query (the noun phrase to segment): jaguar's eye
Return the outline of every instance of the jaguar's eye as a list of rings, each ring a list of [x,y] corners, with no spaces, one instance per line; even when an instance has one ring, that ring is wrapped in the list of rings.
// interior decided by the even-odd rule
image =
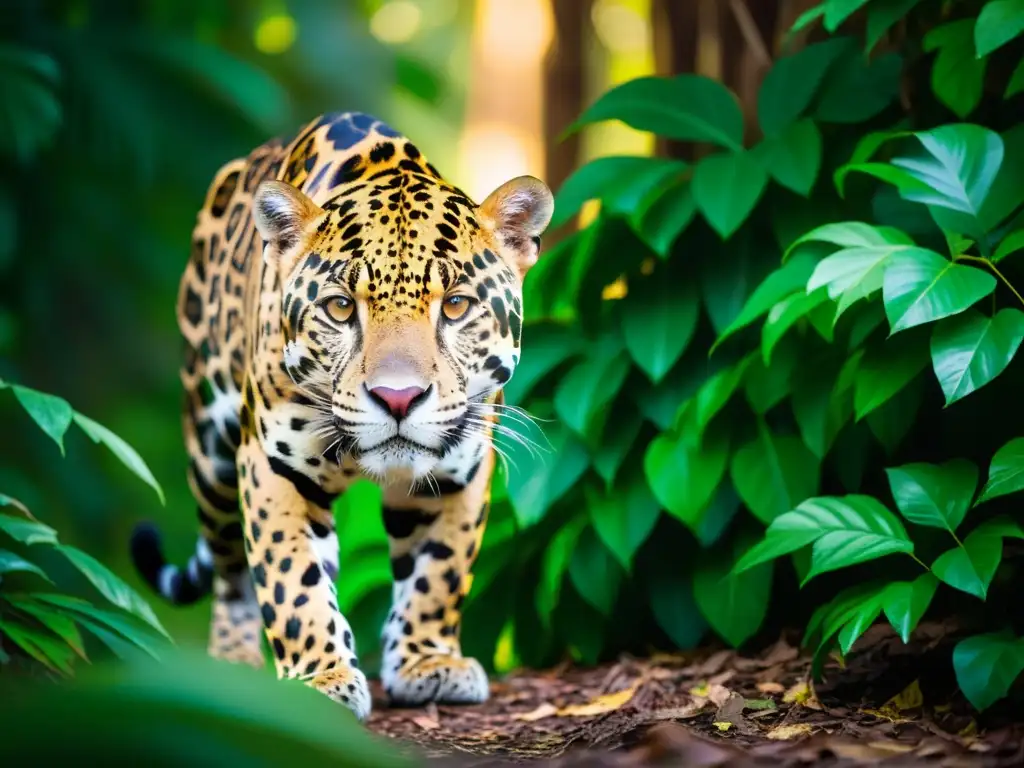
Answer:
[[[349,321],[353,315],[355,303],[349,298],[342,296],[336,296],[328,299],[323,302],[322,307],[330,319],[336,323],[343,324]]]
[[[463,317],[470,308],[472,300],[466,296],[456,295],[446,298],[442,306],[442,310],[446,318],[451,321],[457,320]]]

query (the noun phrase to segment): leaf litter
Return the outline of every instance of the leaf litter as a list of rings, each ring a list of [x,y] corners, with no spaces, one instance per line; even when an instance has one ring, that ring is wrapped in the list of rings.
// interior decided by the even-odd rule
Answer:
[[[888,628],[872,628],[842,663],[834,659],[825,664],[823,681],[810,680],[810,661],[785,636],[760,654],[744,655],[728,650],[653,655],[647,659],[627,657],[598,667],[579,668],[565,663],[547,671],[520,671],[493,682],[491,700],[479,706],[430,705],[420,709],[388,709],[378,686],[371,730],[400,741],[427,765],[491,768],[523,764],[542,766],[842,766],[1024,766],[1024,713],[1007,700],[979,717],[957,692],[948,656],[954,639],[947,627],[922,625],[908,647]]]

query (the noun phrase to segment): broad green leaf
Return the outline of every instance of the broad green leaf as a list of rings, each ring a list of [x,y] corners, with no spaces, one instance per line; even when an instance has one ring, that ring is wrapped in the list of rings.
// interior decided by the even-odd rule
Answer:
[[[152,627],[170,640],[170,637],[157,618],[148,604],[132,588],[93,557],[74,547],[66,545],[57,545],[56,549],[77,568],[109,602],[142,619]]]
[[[702,547],[706,549],[711,547],[718,542],[729,527],[741,507],[740,500],[728,478],[723,478],[707,507],[698,527],[693,533]]]
[[[992,293],[996,285],[995,277],[982,270],[949,261],[937,253],[923,248],[915,248],[894,255],[884,274],[883,285],[883,298],[887,317],[893,333],[963,312],[976,302]]]
[[[52,583],[51,580],[44,571],[34,564],[17,554],[6,550],[0,549],[0,575],[16,572],[32,573],[39,576],[48,582]]]
[[[701,432],[706,428],[714,417],[728,402],[738,388],[751,361],[753,356],[747,356],[735,364],[715,373],[704,382],[696,394],[694,402],[696,426]]]
[[[1005,307],[992,318],[972,309],[941,321],[935,325],[931,340],[931,354],[934,371],[944,393],[947,406],[978,390],[1001,374],[1011,362],[1024,339],[1024,311]]]
[[[991,240],[990,234],[999,230],[1002,222],[1019,211],[1024,201],[1024,185],[1020,185],[1020,179],[1024,177],[1024,122],[1016,122],[999,136],[1002,142],[1003,153],[998,172],[987,194],[977,223],[972,219],[962,222],[961,230],[969,235],[969,224],[980,231],[975,233],[973,239],[986,242]],[[1019,228],[1020,220],[1015,224],[1012,219],[1007,224],[1008,229]],[[930,214],[935,218],[936,209],[931,209]],[[940,225],[944,223],[936,219]]]
[[[587,527],[582,532],[571,555],[568,570],[572,582],[582,598],[604,616],[610,615],[618,597],[623,572],[613,556],[591,527]]]
[[[622,406],[615,406],[602,433],[600,443],[591,453],[591,462],[596,472],[609,485],[614,481],[620,467],[630,453],[643,425],[643,416],[630,404]]]
[[[825,11],[826,0],[800,14],[788,31],[787,37],[809,26],[816,20],[822,17]]]
[[[755,207],[763,192],[768,178],[764,169],[751,154],[742,152],[723,152],[707,156],[698,163],[693,173],[692,190],[696,206],[715,231],[724,239],[728,239],[739,227]]]
[[[1002,559],[1003,539],[1006,535],[1021,539],[1024,534],[1016,524],[997,519],[982,524],[963,540],[961,544],[939,556],[932,565],[932,572],[942,581],[955,588],[984,600],[987,596],[987,591]]]
[[[685,569],[673,568],[664,568],[648,585],[646,592],[649,596],[651,611],[657,623],[679,649],[689,649],[697,646],[707,629],[707,625],[698,607],[694,597],[690,574]]]
[[[621,388],[630,370],[630,359],[619,351],[621,347],[617,339],[608,337],[597,344],[590,355],[581,359],[561,380],[555,392],[554,401],[555,409],[562,421],[581,437],[593,437],[595,424],[604,422],[600,419],[604,408],[610,404]]]
[[[862,7],[867,4],[869,0],[828,0],[825,4],[825,9],[823,25],[828,32],[835,32],[842,22]]]
[[[929,572],[912,581],[897,581],[890,584],[883,594],[883,610],[891,625],[905,643],[909,642],[910,636],[929,606],[939,583],[935,576]]]
[[[700,310],[700,300],[695,286],[691,284],[677,285],[669,276],[655,272],[651,277],[631,285],[629,293],[621,303],[622,313],[621,328],[626,347],[635,362],[654,383],[660,382],[676,363],[689,344],[696,329]]]
[[[69,675],[73,674],[71,663],[75,653],[66,643],[60,642],[42,631],[24,624],[13,618],[0,618],[0,632],[30,656],[55,672]]]
[[[739,314],[719,336],[710,349],[709,355],[713,353],[718,346],[735,333],[749,325],[768,312],[781,300],[798,291],[802,292],[816,264],[814,258],[806,254],[798,254],[768,275],[749,297]]]
[[[57,544],[57,534],[55,530],[40,522],[26,520],[5,514],[0,514],[0,531],[17,541],[25,545],[44,544]]]
[[[992,130],[973,124],[953,124],[914,134],[931,157],[897,158],[892,161],[893,165],[906,171],[925,185],[928,191],[901,190],[902,197],[909,200],[950,209],[977,219],[999,171],[1005,152],[1003,138]]]
[[[1024,490],[1024,438],[1016,438],[1003,445],[993,456],[989,469],[988,479],[976,501],[976,505],[980,504],[991,499]]]
[[[849,616],[839,632],[838,637],[841,652],[844,656],[849,653],[856,640],[871,626],[881,613],[883,608],[883,597],[884,593],[876,594],[861,602],[851,611]]]
[[[564,576],[580,535],[587,524],[588,517],[579,515],[560,527],[545,548],[541,564],[541,577],[535,597],[537,610],[543,626],[550,627],[552,613],[557,608]]]
[[[1024,59],[1023,57],[1013,72],[1008,83],[1003,96],[1004,99],[1009,99],[1018,94],[1024,91]]]
[[[1002,239],[991,258],[992,263],[997,263],[1013,253],[1024,249],[1024,229],[1013,231]]]
[[[0,153],[11,156],[22,164],[28,164],[53,141],[64,121],[60,92],[61,72],[57,62],[49,56],[36,50],[18,45],[5,43],[0,46],[0,69],[3,73],[4,86],[3,101],[5,118],[0,124]]]
[[[857,221],[845,221],[824,224],[800,236],[789,245],[783,255],[783,261],[787,260],[798,247],[809,242],[829,243],[844,248],[865,248],[906,245],[913,245],[913,241],[903,231],[890,227],[873,225]]]
[[[987,60],[976,58],[972,30],[975,19],[967,18],[946,23],[932,29],[923,37],[922,46],[925,52],[937,51],[931,74],[931,87],[937,99],[962,119],[972,112],[979,105],[983,92]]]
[[[862,173],[892,185],[896,188],[903,199],[908,200],[912,195],[923,196],[932,194],[933,190],[924,182],[907,170],[888,163],[874,162],[847,163],[837,169],[833,177],[835,185],[841,196],[845,195],[844,187],[846,176],[852,172]]]
[[[887,0],[886,2],[874,3],[868,6],[865,39],[865,53],[870,53],[885,34],[896,22],[906,17],[909,13],[921,0]]]
[[[769,137],[781,134],[796,121],[808,109],[829,67],[848,45],[848,40],[831,39],[808,45],[795,53],[778,59],[765,76],[758,94],[757,113],[762,132]]]
[[[629,218],[630,225],[644,243],[662,259],[667,259],[677,238],[692,220],[696,212],[690,179],[684,179],[657,190],[641,203]]]
[[[683,74],[672,77],[643,77],[630,80],[603,93],[568,130],[571,134],[586,125],[607,120],[618,120],[638,130],[651,132],[663,137],[684,141],[708,141],[733,150],[741,149],[743,138],[743,118],[739,104],[734,95],[720,83],[708,77],[690,74]]]
[[[57,443],[62,455],[64,454],[63,438],[72,421],[73,411],[70,405],[64,399],[29,388],[17,385],[12,385],[11,389],[24,409],[42,430]]]
[[[511,439],[506,441],[499,436],[497,441],[501,449],[509,458],[508,492],[519,524],[523,529],[542,520],[550,507],[572,487],[588,467],[589,459],[585,446],[562,423],[546,424],[543,431],[551,445],[550,453],[538,454],[536,449],[531,450],[517,440]],[[509,422],[508,427],[518,432],[521,428]],[[523,435],[524,439],[533,440],[529,435]]]
[[[855,420],[859,421],[888,402],[911,383],[929,362],[919,339],[912,337],[897,337],[888,339],[868,349],[860,361],[855,374],[854,397]]]
[[[1024,32],[1024,0],[989,0],[981,10],[974,26],[974,41],[978,58],[987,56]]]
[[[765,524],[770,523],[818,491],[820,460],[796,437],[775,435],[761,422],[756,438],[735,452],[730,468],[733,483],[739,496],[754,515]]]
[[[707,441],[701,446],[696,446],[682,438],[665,431],[649,444],[645,455],[644,468],[648,483],[656,498],[666,510],[692,530],[696,529],[702,518],[705,509],[725,472],[728,458],[727,446],[715,441]]]
[[[649,489],[642,474],[633,473],[616,484],[610,493],[605,494],[590,487],[586,488],[587,504],[591,522],[600,539],[627,572],[631,569],[634,554],[649,536],[660,514],[660,505]]]
[[[523,328],[522,355],[512,378],[503,388],[507,402],[521,405],[525,398],[540,381],[561,364],[580,352],[584,347],[584,342],[577,330],[571,326],[555,323],[530,323]]]
[[[820,261],[807,284],[808,293],[825,287],[829,297],[838,303],[833,323],[837,322],[844,312],[857,301],[868,298],[882,290],[885,270],[894,255],[916,250],[916,246],[897,244],[888,244],[879,246],[855,246],[842,249]]]
[[[773,179],[786,188],[805,197],[809,195],[817,178],[821,163],[822,151],[821,133],[811,119],[803,119],[789,125],[784,131],[776,135],[767,137],[751,152],[763,165]]]
[[[872,603],[885,591],[886,583],[877,581],[870,582],[855,585],[842,590],[830,601],[819,607],[814,613],[808,623],[801,645],[806,646],[811,645],[817,635],[819,650],[842,629],[856,614],[864,603]]]
[[[894,53],[887,53],[867,60],[853,39],[848,37],[849,44],[829,69],[822,84],[813,116],[820,122],[851,124],[864,122],[879,114],[897,98],[899,92],[900,74],[903,63],[900,56]]]
[[[693,576],[693,588],[694,596],[702,614],[714,631],[734,647],[738,647],[755,634],[760,627],[766,614],[771,591],[774,563],[768,562],[738,573],[732,571],[733,559],[728,551],[718,548],[701,552]],[[742,538],[737,540],[736,551],[741,553],[748,542]]]
[[[81,635],[74,621],[69,614],[25,596],[6,595],[5,600],[16,609],[32,616],[62,640],[83,659],[88,661]]]
[[[886,469],[887,478],[897,507],[905,519],[915,524],[943,529],[955,533],[971,505],[977,485],[978,471],[975,465],[964,459],[955,459],[940,465],[916,463]]]
[[[106,445],[117,458],[132,472],[155,490],[162,504],[166,503],[164,493],[146,464],[135,450],[118,436],[102,425],[76,411],[73,416],[75,422],[94,442]]]
[[[1006,630],[1001,632],[973,636],[960,641],[953,649],[953,664],[958,685],[970,703],[982,712],[1007,695],[1011,686],[1024,669],[1024,642]]]
[[[0,508],[9,507],[16,509],[30,519],[34,519],[26,506],[18,500],[4,493],[0,492]]]
[[[70,596],[53,593],[32,593],[29,597],[91,619],[112,630],[141,649],[154,658],[159,660],[161,651],[168,647],[167,643],[153,636],[138,624],[122,614],[97,608],[86,601]]]
[[[825,290],[816,290],[808,293],[794,293],[778,302],[769,312],[762,330],[762,358],[765,365],[770,365],[772,353],[781,339],[790,328],[804,318],[813,310],[829,299]]]
[[[811,366],[809,370],[793,382],[791,403],[794,415],[804,443],[818,459],[823,459],[828,453],[843,427],[852,415],[852,390],[860,354],[848,358],[840,368],[824,363]]]
[[[587,201],[594,199],[601,200],[602,209],[616,213],[629,214],[635,210],[643,197],[667,180],[682,173],[688,166],[681,161],[651,156],[609,156],[595,159],[575,170],[563,183],[555,197],[555,212],[549,225],[550,229],[559,227],[575,215]]]
[[[873,497],[853,494],[841,497],[819,497],[806,499],[793,510],[777,517],[769,526],[765,540],[747,553],[735,569],[740,570],[796,550],[813,542],[811,568],[802,583],[807,582],[816,575],[896,553],[911,553],[914,547],[899,519]]]

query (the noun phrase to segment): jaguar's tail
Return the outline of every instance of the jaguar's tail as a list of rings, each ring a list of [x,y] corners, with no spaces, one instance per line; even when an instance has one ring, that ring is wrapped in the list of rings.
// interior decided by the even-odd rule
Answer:
[[[130,543],[131,556],[136,568],[148,584],[170,603],[177,605],[192,604],[208,594],[211,590],[213,571],[212,556],[206,541],[201,535],[198,539],[196,549],[185,568],[167,563],[163,553],[160,531],[153,523],[141,522],[133,530]]]

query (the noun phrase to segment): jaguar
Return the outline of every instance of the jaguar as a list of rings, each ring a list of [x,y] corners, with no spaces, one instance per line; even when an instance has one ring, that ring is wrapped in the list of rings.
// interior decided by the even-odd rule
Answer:
[[[279,677],[302,680],[366,720],[372,702],[350,625],[339,608],[336,586],[340,558],[332,504],[353,483],[365,477],[380,485],[392,576],[392,607],[382,629],[381,683],[390,703],[482,703],[490,693],[483,665],[460,652],[461,612],[487,520],[504,388],[519,363],[523,316],[522,282],[537,257],[555,202],[546,184],[530,175],[509,179],[478,204],[443,178],[413,142],[371,115],[346,112],[321,115],[289,138],[274,139],[218,169],[192,229],[191,253],[180,281],[176,318],[186,346],[180,374],[185,396],[182,417],[188,483],[197,506],[199,535],[186,566],[166,562],[160,531],[151,521],[136,525],[129,542],[135,567],[152,588],[173,604],[187,605],[213,594],[208,653],[217,659],[263,667],[263,636]]]

